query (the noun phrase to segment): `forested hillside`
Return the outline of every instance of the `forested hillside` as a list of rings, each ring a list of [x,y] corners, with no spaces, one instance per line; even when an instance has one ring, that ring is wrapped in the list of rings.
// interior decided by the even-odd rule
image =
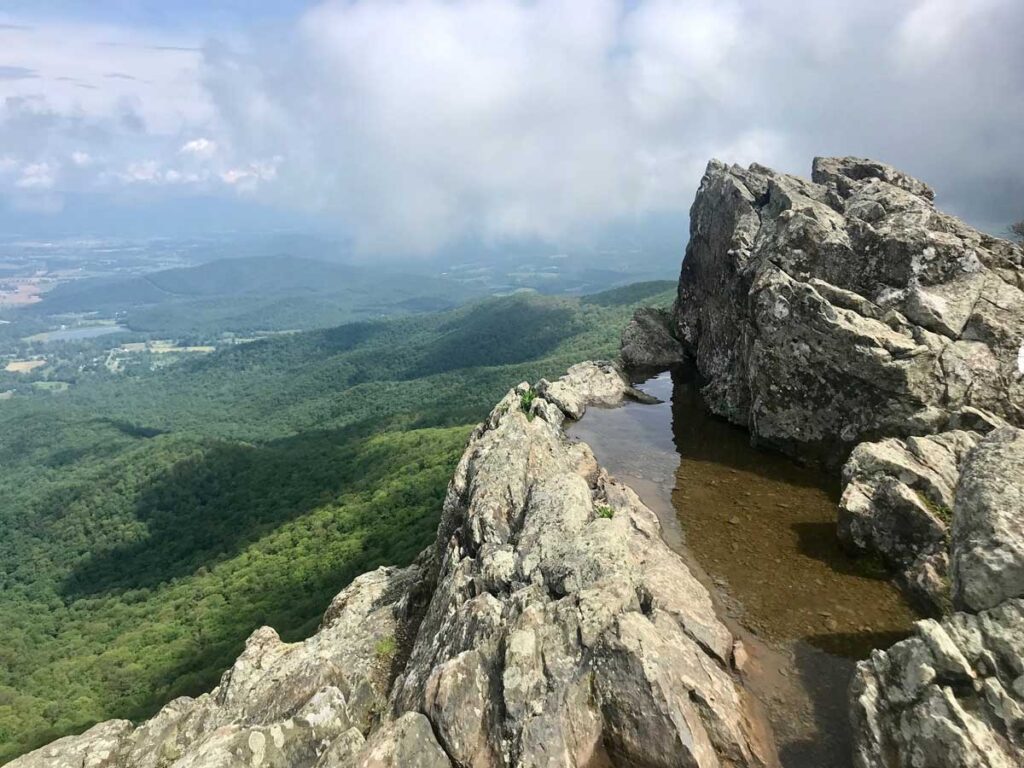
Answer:
[[[672,295],[666,283],[651,283],[577,300],[522,296],[491,300],[446,313],[355,324],[255,342],[149,373],[120,378],[82,375],[73,389],[60,397],[18,398],[0,402],[0,683],[0,760],[104,718],[145,716],[175,696],[210,689],[254,627],[270,623],[288,640],[311,633],[329,599],[357,574],[381,564],[408,562],[432,537],[448,478],[471,426],[516,381],[557,375],[575,361],[615,354],[619,332],[637,304],[668,304]]]
[[[27,314],[34,317],[87,313],[119,318],[133,331],[209,337],[225,332],[243,333],[272,330],[317,328],[361,318],[415,311],[446,309],[485,293],[481,287],[425,274],[400,273],[392,270],[333,263],[293,256],[259,256],[221,259],[196,266],[158,271],[136,276],[83,279],[60,284],[44,295],[41,302],[31,307]]]

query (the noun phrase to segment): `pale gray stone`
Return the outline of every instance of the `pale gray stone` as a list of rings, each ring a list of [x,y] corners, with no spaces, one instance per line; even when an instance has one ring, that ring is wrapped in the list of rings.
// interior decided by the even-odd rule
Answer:
[[[708,165],[691,212],[691,235],[682,269],[672,331],[688,347],[707,382],[704,393],[711,410],[749,428],[755,439],[802,458],[838,463],[861,441],[935,432],[955,426],[955,416],[966,408],[979,409],[1018,426],[1024,425],[1024,374],[1017,364],[1024,332],[1024,258],[1018,245],[990,237],[935,209],[928,185],[882,163],[854,158],[817,158],[812,183],[756,165],[746,169],[713,161]],[[643,346],[631,337],[630,347]]]
[[[957,489],[953,518],[952,570],[954,602],[963,609],[974,611],[994,607],[1008,598],[1024,596],[1024,430],[1008,427],[992,432],[967,455]]]

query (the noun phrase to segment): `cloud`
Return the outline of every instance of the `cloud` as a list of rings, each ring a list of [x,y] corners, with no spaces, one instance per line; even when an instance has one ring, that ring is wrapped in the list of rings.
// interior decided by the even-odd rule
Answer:
[[[33,79],[38,77],[38,73],[34,70],[26,67],[4,65],[0,67],[0,80],[14,80]]]
[[[300,205],[340,220],[362,250],[405,254],[436,249],[461,238],[583,240],[608,223],[668,213],[684,217],[708,157],[746,163],[757,161],[807,175],[814,154],[867,154],[903,167],[937,186],[941,202],[982,224],[1007,220],[1024,208],[1024,50],[1016,30],[1024,29],[1024,4],[1011,0],[840,3],[812,0],[766,3],[719,0],[612,2],[608,0],[381,0],[372,3],[337,0],[312,7],[289,34],[205,48],[204,76],[220,125],[219,145],[243,159],[279,157],[275,177],[259,193],[278,205]]]
[[[54,169],[47,163],[34,163],[24,167],[19,178],[15,183],[16,188],[28,190],[48,190],[54,186],[55,176]]]
[[[610,226],[641,230],[655,222],[682,222],[709,157],[744,163],[756,161],[806,175],[814,154],[857,154],[891,162],[935,185],[942,205],[993,231],[1024,214],[1024,50],[1017,31],[1024,28],[1024,4],[1016,0],[908,0],[904,3],[801,0],[328,0],[262,30],[233,27],[221,41],[108,24],[46,20],[2,37],[6,65],[0,68],[0,148],[13,165],[0,176],[0,195],[29,195],[28,178],[50,178],[50,190],[88,194],[219,195],[313,213],[346,233],[366,253],[409,256],[468,241],[596,244]],[[34,164],[49,174],[24,174]]]
[[[216,152],[217,146],[215,142],[207,138],[201,137],[189,141],[182,145],[179,151],[180,154],[189,155],[201,158],[209,158]]]

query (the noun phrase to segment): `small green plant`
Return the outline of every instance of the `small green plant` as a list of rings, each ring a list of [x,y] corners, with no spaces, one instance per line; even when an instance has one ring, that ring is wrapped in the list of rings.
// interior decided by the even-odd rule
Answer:
[[[383,638],[376,644],[375,649],[376,655],[380,658],[385,659],[389,659],[393,658],[397,650],[397,644],[394,636],[388,636]]]
[[[613,508],[607,505],[598,505],[596,509],[596,513],[598,517],[602,518],[609,519],[613,518],[615,511]]]
[[[532,387],[521,395],[521,406],[523,411],[529,413],[532,405],[537,396],[537,392]]]
[[[951,524],[952,520],[952,511],[943,505],[934,502],[922,492],[917,489],[916,493],[919,499],[926,508],[933,514],[943,521],[947,526]]]
[[[527,414],[527,418],[532,421],[534,414],[531,410],[531,407],[538,394],[532,387],[522,394],[520,402],[522,410]]]

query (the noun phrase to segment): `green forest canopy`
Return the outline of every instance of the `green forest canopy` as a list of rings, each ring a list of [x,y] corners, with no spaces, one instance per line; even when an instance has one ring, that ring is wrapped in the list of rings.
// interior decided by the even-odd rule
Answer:
[[[109,717],[143,718],[174,696],[207,691],[236,656],[249,633],[262,624],[272,624],[287,641],[311,634],[330,598],[355,576],[380,564],[408,563],[433,537],[446,484],[471,427],[517,381],[558,375],[575,361],[615,355],[620,331],[637,304],[666,304],[671,284],[654,283],[576,300],[523,295],[490,300],[445,313],[354,324],[261,341],[130,378],[85,374],[67,394],[0,401],[0,672],[0,761]]]

